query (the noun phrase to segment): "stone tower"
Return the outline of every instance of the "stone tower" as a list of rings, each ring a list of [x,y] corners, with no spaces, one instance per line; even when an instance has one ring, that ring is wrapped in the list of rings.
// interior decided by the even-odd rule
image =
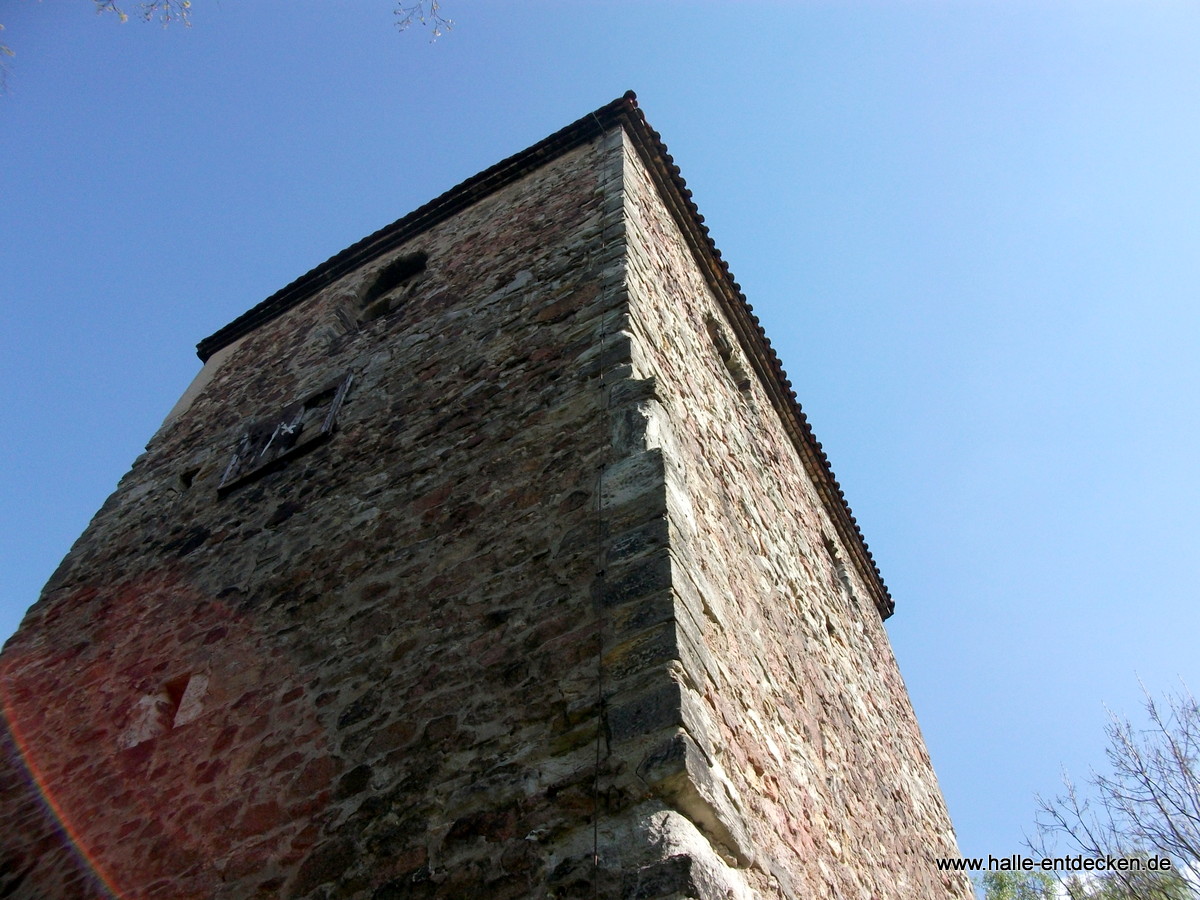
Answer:
[[[544,898],[967,898],[967,882],[936,870],[935,858],[958,855],[949,819],[882,625],[893,604],[774,353],[711,240],[667,151],[629,93],[337,254],[199,344],[203,369],[62,563],[0,657],[6,762],[0,772],[0,898],[71,898]]]

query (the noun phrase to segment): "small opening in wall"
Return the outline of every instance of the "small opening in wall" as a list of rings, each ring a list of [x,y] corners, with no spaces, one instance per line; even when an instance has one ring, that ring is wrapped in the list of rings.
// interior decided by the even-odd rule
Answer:
[[[835,542],[826,535],[823,539],[833,570],[835,585],[848,600],[856,606],[858,605],[858,596],[854,589],[850,573],[846,563]]]
[[[727,372],[733,380],[739,391],[746,393],[750,391],[751,385],[751,380],[737,352],[721,326],[714,317],[707,315],[705,325],[711,341]]]
[[[155,692],[143,695],[134,703],[125,729],[118,742],[124,748],[132,747],[164,734],[196,718],[202,711],[202,702],[207,686],[207,676],[186,674],[167,681]]]
[[[174,720],[187,689],[190,679],[190,675],[183,675],[167,682],[164,686],[164,692],[170,705],[170,719],[173,725]]]
[[[425,270],[429,255],[421,251],[400,256],[382,269],[366,292],[360,304],[360,321],[368,321],[383,315],[395,308],[401,298],[399,289]]]
[[[195,479],[199,472],[199,468],[193,468],[180,473],[180,484],[183,490],[187,490],[191,488]]]

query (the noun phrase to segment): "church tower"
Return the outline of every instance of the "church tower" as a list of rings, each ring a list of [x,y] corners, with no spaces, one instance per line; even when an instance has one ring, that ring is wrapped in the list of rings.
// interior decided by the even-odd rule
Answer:
[[[629,93],[333,256],[199,344],[203,369],[71,550],[0,656],[3,742],[0,771],[0,897],[36,900],[515,898],[761,900],[969,898],[965,878],[937,871],[936,858],[958,855],[947,812],[883,627],[893,603],[776,356],[714,245],[666,148]]]

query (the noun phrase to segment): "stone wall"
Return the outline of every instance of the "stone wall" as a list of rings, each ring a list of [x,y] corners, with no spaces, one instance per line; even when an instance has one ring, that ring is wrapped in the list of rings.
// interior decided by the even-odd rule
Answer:
[[[577,839],[590,849],[597,725],[597,628],[592,603],[597,551],[594,492],[605,439],[599,401],[605,321],[616,315],[623,252],[612,181],[621,177],[608,139],[571,151],[268,323],[212,359],[189,403],[177,408],[72,550],[3,653],[2,686],[12,737],[47,800],[44,817],[6,772],[0,820],[19,826],[1,838],[0,895],[20,898],[87,897],[160,898],[528,896],[550,877],[555,845]],[[269,418],[353,374],[331,438],[228,490],[218,488],[248,423]],[[416,251],[427,253],[426,269],[403,286],[391,312],[357,323],[371,279],[389,260]],[[75,844],[53,851],[55,827]]]
[[[871,594],[764,386],[692,254],[630,137],[651,135],[629,97],[576,124],[571,143],[526,156],[493,186],[460,185],[458,211],[393,243],[344,272],[345,253],[300,280],[314,291],[235,335],[216,352],[57,571],[0,658],[7,764],[0,776],[0,898],[101,898],[631,898],[964,897],[963,885],[938,880],[930,859],[956,852],[943,805]]]
[[[684,740],[706,785],[698,788],[717,822],[707,832],[764,895],[794,898],[894,898],[970,896],[964,879],[944,880],[933,859],[958,854],[949,819],[877,609],[865,581],[874,573],[857,571],[755,367],[661,199],[640,157],[627,146],[625,172],[629,290],[637,377],[652,380],[654,396],[645,403],[648,441],[662,448],[668,484],[672,581],[680,658],[678,678],[684,699]]]

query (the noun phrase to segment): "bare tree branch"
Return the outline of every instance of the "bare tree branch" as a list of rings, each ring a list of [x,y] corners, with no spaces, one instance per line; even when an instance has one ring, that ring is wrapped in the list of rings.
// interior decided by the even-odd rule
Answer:
[[[1056,855],[1050,850],[1055,838],[1065,838],[1073,851],[1092,857],[1168,857],[1173,865],[1169,871],[1115,871],[1092,883],[1075,878],[1063,884],[1068,896],[1128,900],[1176,900],[1200,897],[1200,706],[1187,689],[1158,702],[1143,688],[1148,725],[1142,729],[1110,711],[1107,727],[1109,774],[1090,773],[1087,798],[1064,773],[1064,793],[1050,800],[1038,797],[1037,838],[1028,842],[1031,849],[1045,857]]]
[[[431,28],[431,41],[435,40],[453,27],[454,22],[441,13],[441,0],[419,0],[414,3],[400,3],[394,10],[397,28],[402,31],[417,23]],[[174,23],[191,26],[192,0],[140,0],[136,5],[133,16],[147,22],[158,22],[165,27]],[[131,5],[122,0],[92,0],[98,14],[111,13],[125,23],[132,16],[125,10]],[[13,49],[0,42],[0,96],[6,92],[9,69],[8,59],[15,55]],[[4,31],[4,25],[0,23],[0,31]]]
[[[444,17],[441,13],[441,5],[440,0],[422,0],[416,3],[400,3],[394,11],[396,18],[396,27],[402,31],[417,23],[432,28],[431,41],[435,40],[453,27],[453,20]]]
[[[164,27],[176,21],[186,26],[190,25],[191,0],[146,0],[139,3],[136,16],[144,21],[159,21]],[[124,23],[130,17],[115,0],[94,0],[98,13],[112,12]]]

